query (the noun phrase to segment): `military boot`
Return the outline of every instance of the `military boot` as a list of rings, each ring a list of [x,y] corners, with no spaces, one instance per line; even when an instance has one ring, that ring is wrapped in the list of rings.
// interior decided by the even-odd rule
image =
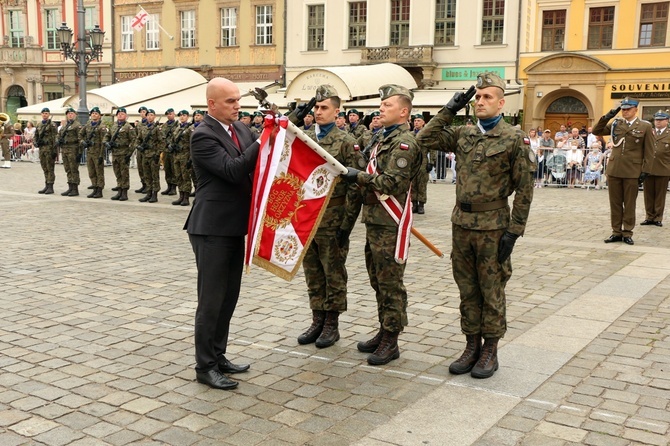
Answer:
[[[68,195],[68,196],[72,197],[80,195],[79,194],[78,189],[78,185],[73,183],[72,185],[72,189]]]
[[[124,188],[122,189],[121,190],[121,196],[119,199],[119,201],[127,201],[128,199],[128,194],[127,196],[128,190],[128,188]]]
[[[488,338],[484,340],[484,344],[482,348],[480,358],[472,369],[471,374],[473,378],[485,379],[491,377],[499,367],[497,356],[497,345],[500,338]]]
[[[313,318],[312,323],[308,329],[298,337],[298,343],[302,345],[313,343],[317,340],[321,333],[323,329],[326,316],[326,312],[322,310],[312,310]]]
[[[189,195],[191,195],[187,192],[184,192],[183,201],[182,200],[181,206],[189,206],[190,204],[189,199]]]
[[[179,199],[171,202],[172,205],[181,205],[184,199],[184,193],[182,192],[180,192],[180,196]]]
[[[122,191],[124,191],[120,188],[117,187],[112,189],[113,190],[115,190],[116,188],[117,194],[112,197],[111,196],[111,200],[120,200],[120,199],[122,195]]]
[[[153,191],[147,191],[146,195],[142,198],[137,201],[142,202],[148,202],[151,198],[153,193],[151,192]]]
[[[122,189],[118,186],[114,186],[116,187],[111,188],[111,190],[117,192],[121,190]]]
[[[418,202],[416,201],[412,201],[412,213],[417,213],[418,211]]]
[[[103,196],[102,192],[103,188],[101,187],[96,187],[95,191],[94,189],[94,193],[92,197],[93,198],[103,198]]]
[[[367,353],[372,353],[376,350],[380,343],[383,336],[383,332],[384,332],[382,328],[380,328],[376,335],[371,339],[366,341],[362,341],[357,344],[357,348],[360,352]]]
[[[72,190],[73,185],[72,183],[68,183],[68,190],[65,191],[61,193],[61,196],[68,196],[69,194]]]
[[[88,197],[86,198],[94,198],[94,197],[97,192],[97,187],[94,187],[92,192],[86,196]]]
[[[458,375],[470,372],[479,359],[481,351],[481,334],[477,334],[475,335],[466,335],[466,346],[464,351],[458,359],[450,364],[449,369],[450,373]]]
[[[168,195],[170,191],[171,193],[172,187],[172,185],[171,184],[167,184],[167,186],[165,190],[160,192],[161,195]]]
[[[340,336],[338,328],[339,311],[327,311],[325,321],[321,333],[315,342],[316,348],[325,348],[331,346],[340,339]]]
[[[92,185],[86,188],[89,190],[95,190],[96,188],[96,186]]]
[[[150,199],[147,201],[150,203],[154,203],[158,201],[157,198],[157,192],[155,191],[154,190],[151,194]]]
[[[418,214],[425,214],[424,203],[420,202],[418,202],[417,211]]]
[[[170,186],[169,184],[169,189],[167,195],[177,195],[177,185],[175,184],[171,184]]]
[[[143,182],[142,185],[142,187],[134,191],[136,193],[147,193],[146,186]]]
[[[49,184],[45,183],[45,187],[37,192],[39,193],[37,194],[45,194],[46,190],[48,189],[48,185]]]
[[[44,193],[45,194],[54,194],[53,183],[47,183],[47,187]]]
[[[400,357],[397,341],[399,332],[391,332],[383,330],[382,340],[377,348],[367,359],[368,364],[373,365],[383,365],[388,363],[392,360],[397,359]]]

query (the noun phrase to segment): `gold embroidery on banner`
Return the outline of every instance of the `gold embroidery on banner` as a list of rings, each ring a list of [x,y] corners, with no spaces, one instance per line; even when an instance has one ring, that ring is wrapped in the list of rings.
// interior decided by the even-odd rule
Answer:
[[[279,228],[283,228],[289,225],[296,215],[299,209],[305,206],[302,203],[304,197],[303,182],[297,177],[288,173],[282,173],[273,181],[268,199],[266,211],[264,219],[264,225],[275,231]]]

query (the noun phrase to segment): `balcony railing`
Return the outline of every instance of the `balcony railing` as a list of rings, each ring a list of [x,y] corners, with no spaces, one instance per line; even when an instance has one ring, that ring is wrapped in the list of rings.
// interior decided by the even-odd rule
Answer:
[[[362,63],[366,64],[380,63],[384,62],[395,63],[405,65],[430,65],[434,64],[433,57],[433,46],[416,46],[412,47],[400,46],[389,46],[387,47],[365,48],[362,52]]]

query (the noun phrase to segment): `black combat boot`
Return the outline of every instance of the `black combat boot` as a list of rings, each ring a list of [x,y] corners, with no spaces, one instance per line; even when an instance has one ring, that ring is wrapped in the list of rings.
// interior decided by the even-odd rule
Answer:
[[[128,190],[128,188],[124,188],[122,189],[121,190],[121,196],[119,199],[119,201],[127,201],[128,199],[128,194],[127,196]]]
[[[312,323],[308,329],[302,334],[298,338],[298,343],[302,345],[313,343],[317,340],[321,333],[323,329],[326,315],[326,312],[322,310],[312,310],[313,318]]]
[[[418,214],[425,214],[424,203],[420,202],[418,202],[417,211]]]
[[[418,202],[416,201],[412,201],[412,213],[417,213],[418,211]]]
[[[38,191],[38,194],[45,194],[45,192],[46,192],[48,188],[48,184],[46,182],[44,188]]]
[[[380,343],[383,336],[384,329],[380,328],[376,335],[371,339],[366,341],[362,341],[357,344],[357,348],[360,352],[367,353],[372,353],[376,350]]]
[[[464,351],[458,359],[450,364],[449,369],[450,373],[458,375],[470,372],[479,359],[481,351],[481,334],[477,334],[475,335],[466,335],[466,346]]]
[[[95,191],[94,189],[94,193],[92,197],[93,198],[103,198],[102,189],[104,188],[100,187],[96,187]]]
[[[154,203],[158,201],[157,198],[157,192],[155,191],[154,190],[151,194],[150,199],[147,201],[150,203]]]
[[[68,196],[69,194],[72,190],[73,185],[72,183],[68,183],[68,190],[65,191],[61,193],[61,196]]]
[[[171,193],[172,187],[172,185],[168,183],[166,189],[160,192],[161,195],[168,195],[170,191]]]
[[[72,189],[68,195],[70,197],[78,196],[79,194],[78,189],[78,185],[73,183],[72,185]]]
[[[171,202],[172,205],[181,205],[184,199],[184,193],[182,192],[180,192],[180,196],[179,199]]]
[[[111,189],[117,191],[117,194],[112,197],[111,196],[111,200],[120,200],[120,199],[122,195],[122,189],[118,187]]]
[[[143,182],[142,185],[142,187],[134,191],[136,193],[147,193],[146,186]]]
[[[183,201],[182,200],[181,206],[188,206],[190,205],[189,198],[189,192],[184,192]]]
[[[45,192],[43,193],[46,194],[54,194],[53,183],[47,183]]]
[[[92,192],[86,196],[88,197],[86,198],[94,198],[94,197],[97,192],[97,187],[94,187]]]
[[[482,348],[480,358],[472,369],[471,374],[473,378],[485,379],[491,377],[499,367],[497,356],[497,347],[499,338],[488,338],[484,340],[484,344]]]
[[[96,186],[92,185],[86,188],[89,190],[95,190]]]
[[[399,332],[391,332],[384,330],[380,344],[377,348],[367,359],[368,364],[373,365],[383,365],[389,363],[391,360],[398,359],[400,355],[398,345],[397,343]]]
[[[196,193],[195,194],[195,190],[188,195],[191,197],[195,197]]]
[[[144,197],[138,200],[140,202],[147,202],[151,199],[153,192],[149,190]]]
[[[169,184],[169,189],[167,195],[177,195],[177,185],[175,184],[171,184],[170,186]]]
[[[117,192],[121,190],[122,189],[118,186],[113,187],[111,190]]]
[[[315,342],[316,348],[325,348],[334,345],[334,343],[340,339],[340,336],[338,328],[339,311],[327,311],[325,321],[321,333]]]

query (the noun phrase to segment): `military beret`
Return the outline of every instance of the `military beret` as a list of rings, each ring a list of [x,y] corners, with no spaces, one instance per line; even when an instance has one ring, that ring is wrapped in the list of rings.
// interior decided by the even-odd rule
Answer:
[[[146,106],[142,106],[138,109],[138,113],[141,113],[143,111],[148,111],[148,108]]]
[[[358,115],[358,111],[354,108],[352,109],[350,109],[347,113],[348,115],[353,114],[354,114]]]
[[[101,112],[99,108],[100,107],[94,107],[89,111],[89,115],[93,114],[91,113],[96,113],[101,114]]]
[[[413,100],[413,94],[410,90],[405,87],[395,84],[385,84],[379,88],[379,91],[381,100],[384,100],[392,96],[401,95],[399,96],[404,96],[410,99],[410,101]]]
[[[195,115],[199,115],[197,114],[204,116],[204,112],[201,110],[195,110],[193,114]]]
[[[419,113],[418,113],[414,115],[413,114],[413,119],[420,119],[424,120],[423,114]]]
[[[622,109],[627,109],[635,107],[637,107],[639,103],[639,101],[635,99],[627,97],[626,97],[622,100],[620,105]]]
[[[241,111],[240,113],[239,111],[239,116],[240,118],[245,117],[249,117],[251,116],[250,113],[249,113],[245,111]]]
[[[155,111],[152,109],[147,109],[147,114],[154,114],[155,116]]]
[[[314,116],[314,112],[311,110],[306,114],[313,116]]]
[[[177,116],[181,116],[184,115],[188,116],[190,115],[189,111],[185,110],[182,110],[178,112]]]
[[[46,107],[44,108],[42,108],[41,113],[50,113],[50,109]]]
[[[324,84],[317,87],[315,94],[315,97],[318,103],[319,102],[332,97],[338,97],[338,93],[336,89],[331,85],[327,84]]]
[[[258,116],[263,117],[263,113],[260,112],[260,111],[256,111],[253,113],[253,117],[257,117]]]
[[[174,109],[173,108],[169,108],[165,111],[165,115],[168,115],[170,113],[174,113]]]
[[[370,113],[370,117],[372,117],[372,118],[380,116],[380,112],[378,111],[374,111]]]
[[[489,87],[497,87],[505,91],[505,83],[501,77],[496,73],[487,71],[479,74],[477,77],[476,89],[477,88],[481,89]]]
[[[66,110],[66,114],[72,112],[72,113],[76,113],[76,110],[74,108],[70,107],[69,106]]]
[[[122,112],[125,113],[127,113],[126,108],[122,107],[119,107],[116,111],[115,115],[116,114],[117,115]]]
[[[339,112],[337,115],[337,117],[346,117],[347,115],[343,112]]]
[[[654,114],[654,119],[657,120],[666,120],[670,118],[670,114],[666,111],[660,110]]]

